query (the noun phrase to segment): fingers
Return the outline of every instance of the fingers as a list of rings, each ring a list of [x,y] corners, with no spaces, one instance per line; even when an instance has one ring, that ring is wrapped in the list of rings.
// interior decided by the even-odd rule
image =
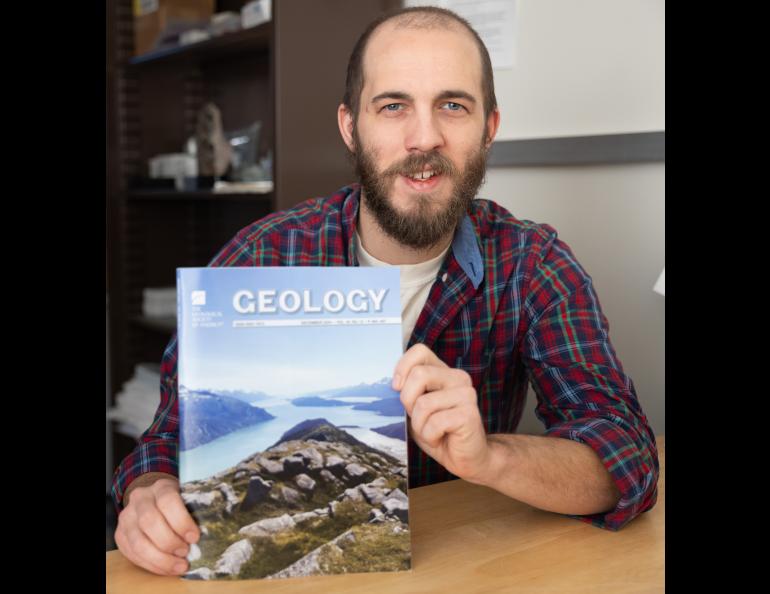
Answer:
[[[196,523],[185,506],[180,494],[178,490],[178,486],[169,484],[159,487],[156,492],[155,499],[158,508],[163,515],[168,524],[175,534],[186,542],[182,543],[183,548],[187,543],[192,544],[198,541],[200,537],[200,531]]]
[[[130,561],[146,570],[159,575],[180,575],[188,570],[188,562],[184,559],[167,553],[157,548],[139,528],[139,522],[136,514],[131,512],[127,508],[119,515],[119,524],[115,534],[115,541],[119,549]]]
[[[472,386],[460,386],[452,388],[423,394],[418,397],[412,408],[411,419],[412,432],[424,440],[426,436],[425,428],[431,417],[441,411],[446,411],[458,408],[471,407],[476,410],[477,415],[476,393]]]
[[[127,537],[125,535],[125,531],[121,528],[119,524],[114,534],[114,540],[121,553],[134,564],[146,570],[159,575],[165,575],[165,572],[161,569],[143,560],[138,558],[129,545]]]
[[[486,456],[486,436],[478,405],[478,399],[471,376],[464,370],[451,368],[441,360],[425,345],[417,344],[404,353],[394,369],[393,389],[400,390],[400,399],[410,419],[410,436],[425,452],[458,476],[471,476],[479,461]]]
[[[137,488],[132,494],[129,503],[119,516],[117,529],[115,535],[115,542],[127,558],[137,565],[159,575],[179,575],[187,571],[189,565],[185,558],[189,551],[189,543],[196,542],[199,537],[199,530],[192,517],[185,507],[176,483],[161,480],[148,487]]]
[[[456,407],[435,412],[429,416],[421,430],[421,439],[433,448],[437,448],[445,435],[457,433],[467,424],[468,416],[472,411],[467,410],[467,407]]]
[[[190,549],[188,545],[171,527],[154,500],[143,500],[136,503],[137,522],[138,528],[151,542],[157,548],[165,553],[184,557]]]
[[[392,386],[394,390],[401,390],[405,379],[407,378],[412,368],[417,365],[426,365],[447,368],[449,367],[440,359],[424,344],[419,343],[414,345],[404,353],[398,362],[394,370]]]
[[[416,403],[422,395],[436,391],[447,390],[457,387],[466,387],[473,388],[471,379],[468,373],[462,370],[445,367],[430,366],[420,364],[411,368],[401,390],[400,399],[407,413],[413,417],[413,409]],[[475,390],[474,393],[474,403],[475,401]]]

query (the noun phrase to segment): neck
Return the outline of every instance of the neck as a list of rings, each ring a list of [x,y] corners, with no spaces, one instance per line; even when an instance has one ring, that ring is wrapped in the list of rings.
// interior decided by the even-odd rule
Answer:
[[[359,207],[357,231],[361,242],[365,250],[376,259],[392,265],[405,265],[416,264],[433,259],[443,252],[452,242],[454,230],[443,237],[435,244],[424,249],[417,249],[404,245],[384,232],[375,220],[374,215],[368,210],[362,191]]]

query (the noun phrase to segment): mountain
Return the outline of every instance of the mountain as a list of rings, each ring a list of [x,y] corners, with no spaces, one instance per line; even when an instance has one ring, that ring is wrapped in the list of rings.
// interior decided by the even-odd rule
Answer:
[[[352,403],[343,401],[323,398],[316,396],[310,396],[306,397],[300,397],[292,400],[292,405],[297,406],[330,407],[335,406],[350,406]]]
[[[206,390],[201,390],[197,393],[218,396],[225,396],[237,399],[250,404],[262,400],[272,399],[272,396],[260,391],[255,391],[251,392],[240,390],[220,390],[216,391]]]
[[[354,403],[328,398],[324,398],[317,396],[309,396],[296,398],[291,401],[294,406],[320,407],[347,406],[352,406],[352,410],[359,410],[372,411],[384,416],[399,416],[403,414],[404,410],[397,392],[392,395],[371,402],[359,403]]]
[[[279,440],[271,446],[271,448],[283,442],[296,440],[305,441],[312,439],[318,441],[347,443],[347,444],[360,446],[368,450],[369,446],[361,442],[346,432],[337,428],[334,424],[323,418],[309,419],[298,424],[283,434]]]
[[[371,384],[364,383],[332,390],[321,393],[326,398],[322,398],[316,394],[309,394],[295,399],[291,402],[297,406],[351,406],[350,402],[340,401],[330,397],[344,397],[348,396],[365,397],[375,397],[379,400],[366,403],[358,403],[352,406],[353,410],[363,410],[372,411],[385,416],[398,416],[404,413],[403,407],[400,402],[400,394],[391,387],[392,378],[385,377]]]
[[[371,430],[382,435],[393,438],[399,439],[406,442],[405,431],[405,422],[399,422],[388,425],[376,428],[372,428]]]
[[[398,396],[398,394],[391,386],[392,378],[385,377],[376,382],[368,384],[366,383],[361,383],[355,386],[344,387],[328,391],[323,393],[324,396],[342,397],[347,396],[373,397],[384,398]]]
[[[179,412],[182,423],[182,431],[180,431],[180,451],[188,450],[212,441],[218,438],[240,429],[275,418],[274,416],[262,409],[251,405],[237,398],[226,396],[209,391],[190,391],[184,386],[179,386]]]
[[[373,411],[385,416],[398,416],[404,414],[404,409],[397,392],[395,396],[381,399],[370,403],[360,403],[353,406],[353,410],[362,410]]]
[[[352,437],[322,418],[302,422],[288,430],[280,442],[263,451],[254,452],[239,463],[207,478],[181,484],[181,495],[186,507],[201,528],[198,550],[184,578],[205,580],[289,577],[330,573],[354,573],[410,569],[410,542],[406,460],[365,445],[353,445]]]

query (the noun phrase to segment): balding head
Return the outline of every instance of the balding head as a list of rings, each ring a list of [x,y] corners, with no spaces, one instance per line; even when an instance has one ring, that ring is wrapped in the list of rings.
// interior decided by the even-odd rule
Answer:
[[[455,13],[445,9],[436,7],[413,7],[401,9],[384,14],[369,25],[358,40],[352,52],[348,63],[345,94],[342,101],[356,118],[360,108],[360,100],[365,78],[364,65],[366,50],[373,35],[390,29],[395,30],[407,29],[420,30],[448,30],[467,33],[472,39],[479,51],[480,63],[481,86],[483,97],[484,117],[487,118],[497,106],[496,101],[491,63],[488,52],[480,38],[467,21]]]

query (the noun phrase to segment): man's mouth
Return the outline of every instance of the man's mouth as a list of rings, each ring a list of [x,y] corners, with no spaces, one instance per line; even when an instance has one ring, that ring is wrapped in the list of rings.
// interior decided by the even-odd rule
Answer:
[[[401,176],[410,188],[424,191],[433,189],[439,182],[442,179],[443,175],[431,169],[425,169],[425,170],[407,175],[402,174]]]
[[[432,170],[427,170],[415,173],[409,176],[413,179],[418,180],[426,180],[437,174]]]

